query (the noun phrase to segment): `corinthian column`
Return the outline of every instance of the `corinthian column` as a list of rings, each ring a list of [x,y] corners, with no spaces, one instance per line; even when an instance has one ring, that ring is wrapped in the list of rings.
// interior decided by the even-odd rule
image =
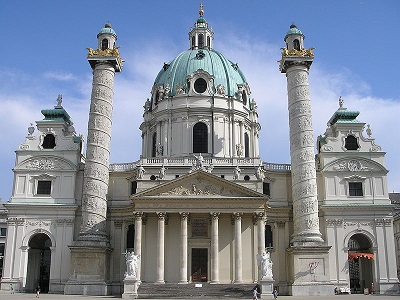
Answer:
[[[188,238],[187,225],[189,214],[190,213],[183,212],[185,213],[180,213],[181,217],[181,230],[180,251],[180,282],[178,283],[185,284],[188,282],[187,277],[187,266],[188,244]]]
[[[235,278],[234,282],[237,283],[242,283],[242,246],[241,225],[241,221],[242,213],[234,213],[235,227]]]
[[[158,238],[157,245],[157,279],[156,283],[165,283],[164,278],[164,251],[165,247],[164,243],[165,239],[165,223],[166,213],[160,212],[157,213],[158,219],[158,231],[157,240]]]
[[[211,235],[211,283],[219,283],[219,217],[220,213],[211,213],[212,222]]]
[[[142,254],[141,249],[142,251],[142,223],[143,213],[141,212],[136,212],[134,213],[135,221],[135,227],[134,248],[134,253],[140,257],[139,262],[138,270],[137,271],[137,280],[141,281],[141,270]]]

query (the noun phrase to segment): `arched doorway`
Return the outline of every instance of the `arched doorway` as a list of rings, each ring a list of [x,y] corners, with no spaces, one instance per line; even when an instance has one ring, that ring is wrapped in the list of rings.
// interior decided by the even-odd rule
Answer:
[[[370,288],[373,281],[373,262],[374,256],[372,250],[372,246],[370,240],[363,234],[359,233],[354,235],[349,239],[348,246],[349,277],[350,281],[350,286],[351,290],[355,293],[363,293],[364,288]]]
[[[52,245],[50,238],[46,234],[42,233],[33,235],[29,242],[28,261],[27,275],[26,290],[28,292],[33,292],[38,285],[41,287],[41,292],[46,293],[49,291],[50,271],[51,257],[51,250],[50,248]]]

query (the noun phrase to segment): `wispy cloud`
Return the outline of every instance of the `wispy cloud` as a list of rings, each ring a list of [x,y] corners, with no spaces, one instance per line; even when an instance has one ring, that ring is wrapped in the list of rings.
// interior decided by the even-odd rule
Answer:
[[[44,73],[44,77],[48,79],[52,79],[62,81],[72,81],[77,79],[73,74],[69,73],[57,72],[53,71],[49,71]]]

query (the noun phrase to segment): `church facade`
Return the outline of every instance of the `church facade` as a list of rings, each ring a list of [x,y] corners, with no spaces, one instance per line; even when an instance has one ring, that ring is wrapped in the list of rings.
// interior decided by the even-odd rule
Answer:
[[[291,164],[274,164],[260,159],[257,104],[252,98],[250,86],[239,67],[213,48],[214,34],[204,17],[202,8],[194,26],[189,33],[189,49],[162,66],[151,90],[151,97],[144,104],[141,157],[133,163],[109,164],[114,80],[123,63],[116,45],[117,35],[109,23],[97,35],[97,49],[89,49],[88,60],[93,70],[92,91],[85,156],[83,152],[84,138],[76,133],[71,117],[63,107],[61,95],[53,109],[41,110],[45,118],[28,128],[28,134],[16,153],[12,198],[7,204],[7,235],[1,289],[7,290],[11,282],[18,291],[32,291],[39,284],[44,292],[95,295],[123,294],[126,266],[123,252],[132,251],[141,258],[136,276],[140,282],[159,284],[207,282],[215,284],[234,284],[262,282],[264,276],[257,258],[268,252],[271,256],[273,280],[281,295],[332,295],[335,287],[360,291],[373,285],[378,293],[399,293],[397,274],[392,209],[388,194],[385,154],[372,136],[369,125],[357,119],[359,112],[347,109],[340,98],[338,110],[333,109],[326,131],[314,142],[308,76],[314,57],[312,50],[304,48],[304,34],[293,24],[287,33],[280,63],[280,71],[287,77]]]

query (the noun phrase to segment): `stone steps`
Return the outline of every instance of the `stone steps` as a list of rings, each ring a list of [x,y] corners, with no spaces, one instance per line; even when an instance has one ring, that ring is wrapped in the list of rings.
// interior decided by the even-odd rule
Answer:
[[[196,285],[195,283],[183,284],[171,284],[169,283],[163,284],[145,283],[141,283],[138,289],[138,298],[189,298],[193,297],[212,298],[244,298],[251,299],[252,295],[252,290],[256,284],[219,284],[200,283]],[[201,287],[197,286],[201,284]]]

